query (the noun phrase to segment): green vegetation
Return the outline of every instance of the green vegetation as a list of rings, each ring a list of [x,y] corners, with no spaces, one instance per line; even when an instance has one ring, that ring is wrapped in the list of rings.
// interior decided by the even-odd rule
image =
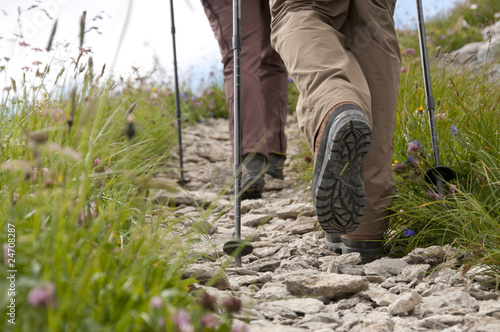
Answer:
[[[458,1],[453,9],[449,12],[430,19],[426,20],[426,31],[428,38],[429,47],[435,48],[440,46],[441,52],[450,52],[456,50],[469,43],[483,41],[481,30],[498,20],[494,15],[500,13],[500,2],[495,0],[468,0],[464,1]],[[405,29],[399,32],[400,42],[404,48],[413,48],[418,49],[418,40],[416,30]]]

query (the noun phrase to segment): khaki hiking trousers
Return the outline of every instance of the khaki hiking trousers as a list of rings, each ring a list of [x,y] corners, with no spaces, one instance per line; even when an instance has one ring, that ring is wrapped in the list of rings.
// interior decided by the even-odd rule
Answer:
[[[365,163],[364,172],[365,191],[367,198],[367,208],[365,216],[357,230],[349,234],[350,238],[359,239],[376,238],[384,233],[391,200],[390,196],[395,193],[394,179],[392,173],[393,139],[400,70],[400,52],[393,19],[396,0],[320,0],[316,1],[294,0],[271,0],[271,44],[281,56],[300,93],[297,109],[297,114],[300,128],[305,135],[309,147],[313,150],[315,139],[323,119],[330,109],[341,103],[348,102],[356,104],[362,108],[371,124],[373,133],[373,141]]]
[[[271,152],[280,153],[286,153],[286,142],[285,129],[287,108],[288,76],[285,66],[278,53],[273,50],[270,44],[270,12],[268,0],[243,0],[241,6],[241,35],[242,39],[241,58],[241,106],[242,150],[243,156],[252,152],[259,152],[266,156]],[[210,24],[219,45],[222,58],[224,78],[226,103],[228,107],[231,140],[234,140],[234,104],[233,49],[232,45],[233,27],[232,21],[233,17],[232,0],[201,0]]]

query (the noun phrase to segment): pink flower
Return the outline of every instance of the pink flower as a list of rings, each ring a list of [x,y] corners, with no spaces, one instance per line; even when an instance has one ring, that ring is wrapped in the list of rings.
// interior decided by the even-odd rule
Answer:
[[[408,67],[401,67],[401,73],[406,73],[410,70],[409,69]]]
[[[217,322],[212,314],[207,314],[202,317],[200,322],[202,326],[209,328],[216,328],[217,326]]]
[[[38,52],[43,52],[43,50],[39,48],[32,48],[33,51]]]
[[[30,44],[28,44],[24,41],[20,42],[19,41],[19,45],[25,47],[30,46]]]
[[[32,71],[32,69],[26,66],[24,67],[22,67],[21,70],[28,71]]]
[[[403,54],[405,56],[415,56],[416,54],[416,50],[413,48],[409,48],[405,50],[404,49]]]
[[[34,61],[32,64],[36,66],[42,64],[42,62],[40,61]]]
[[[191,322],[190,323],[190,318],[189,314],[186,310],[180,309],[174,315],[173,320],[176,325],[177,329],[178,332],[194,332],[194,328]]]
[[[99,157],[96,157],[93,163],[93,167],[95,167],[99,165],[100,164],[100,160]]]
[[[419,145],[414,143],[410,143],[408,146],[408,148],[407,153],[411,155],[417,155],[420,149]]]
[[[160,309],[163,307],[163,302],[160,297],[156,296],[152,297],[151,297],[150,301],[150,305],[155,308]]]
[[[249,332],[248,327],[241,322],[236,320],[233,324],[231,330],[231,332]]]
[[[398,162],[393,165],[393,170],[397,172],[398,173],[403,173],[405,168],[405,165],[401,163]]]
[[[28,303],[35,307],[46,307],[49,305],[55,307],[56,302],[55,297],[55,285],[51,282],[46,282],[43,286],[36,288],[31,289],[28,295]]]

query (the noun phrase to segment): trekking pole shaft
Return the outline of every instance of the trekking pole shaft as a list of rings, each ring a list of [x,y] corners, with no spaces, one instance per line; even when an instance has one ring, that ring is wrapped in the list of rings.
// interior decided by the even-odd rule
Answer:
[[[426,40],[425,25],[421,0],[416,0],[417,7],[419,39],[424,80],[426,100],[426,104],[428,112],[431,135],[433,154],[436,167],[440,166],[439,150],[437,137],[437,133],[434,114],[435,109],[430,72]]]
[[[241,19],[241,12],[240,8],[241,4],[241,0],[233,0],[233,48],[234,76],[234,166],[235,188],[235,231],[236,239],[241,239],[241,197],[240,193],[241,185],[241,171],[240,167],[241,159],[241,109],[240,100],[241,88],[240,84],[241,80],[240,73],[241,37],[241,29],[240,25]],[[235,266],[241,266],[241,254],[238,254],[235,259]]]
[[[180,105],[179,90],[178,75],[177,62],[176,49],[175,30],[174,15],[173,0],[170,0],[171,16],[171,28],[173,47],[173,55],[174,73],[175,95],[175,104],[177,123],[177,129],[179,150],[180,170],[180,183],[184,182],[183,157],[182,141],[181,126],[181,116]]]

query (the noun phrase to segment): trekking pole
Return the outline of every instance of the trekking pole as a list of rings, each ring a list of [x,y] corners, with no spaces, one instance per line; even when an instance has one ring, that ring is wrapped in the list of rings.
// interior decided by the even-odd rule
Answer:
[[[175,30],[174,15],[173,0],[170,0],[171,18],[171,28],[173,47],[173,53],[174,73],[175,95],[175,105],[177,122],[178,142],[179,150],[180,172],[180,177],[178,182],[181,186],[185,185],[188,181],[184,178],[183,157],[182,139],[181,128],[181,118],[180,105],[179,90],[178,77],[177,62],[176,49]]]
[[[241,266],[241,257],[250,254],[253,250],[252,245],[247,241],[241,240],[241,170],[240,166],[241,162],[241,105],[240,101],[241,89],[240,65],[241,55],[241,0],[233,0],[233,37],[232,41],[233,47],[234,77],[234,164],[235,192],[235,239],[227,242],[223,248],[224,252],[230,255],[235,254],[235,266]]]
[[[422,0],[416,0],[418,20],[418,27],[421,56],[425,89],[427,111],[428,111],[432,145],[435,167],[427,172],[426,173],[426,179],[427,181],[436,185],[439,194],[444,197],[444,186],[443,181],[451,181],[455,176],[453,170],[440,164],[439,150],[436,126],[434,113],[435,109],[431,80],[427,49],[425,27],[422,4]]]

